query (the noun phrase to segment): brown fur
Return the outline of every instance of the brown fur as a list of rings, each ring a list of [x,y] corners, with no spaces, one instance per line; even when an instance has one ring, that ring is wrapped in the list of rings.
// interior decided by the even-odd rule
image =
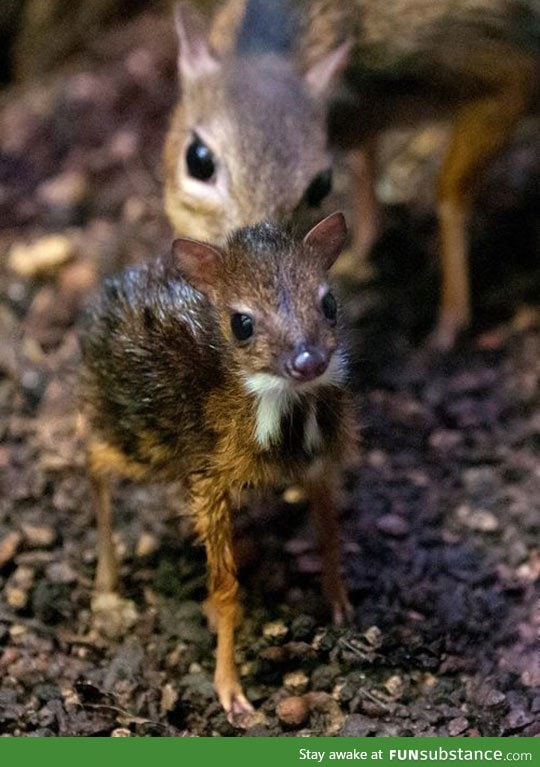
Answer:
[[[83,354],[82,395],[88,426],[88,463],[97,502],[98,544],[97,591],[113,591],[117,584],[108,481],[114,474],[141,481],[182,481],[188,491],[196,530],[207,551],[209,575],[209,609],[215,620],[218,637],[215,685],[222,704],[230,714],[248,710],[234,662],[234,627],[240,614],[231,521],[234,499],[244,486],[278,486],[288,482],[304,482],[311,500],[314,517],[323,541],[323,589],[338,623],[345,619],[350,609],[340,574],[336,482],[341,464],[355,450],[354,425],[347,393],[339,379],[316,378],[307,388],[299,389],[286,371],[289,358],[306,345],[324,351],[331,361],[343,352],[340,329],[323,314],[320,300],[326,289],[326,273],[346,238],[343,218],[336,214],[322,222],[299,243],[280,229],[267,225],[246,229],[230,238],[224,252],[184,239],[175,243],[173,255],[108,281],[90,315],[81,340]],[[275,440],[262,444],[257,431],[260,418],[258,397],[246,384],[261,372],[295,395],[280,416]],[[231,328],[231,314],[248,313],[254,318],[255,334],[247,343],[235,341]],[[314,446],[307,439],[310,414],[314,414],[321,440]]]

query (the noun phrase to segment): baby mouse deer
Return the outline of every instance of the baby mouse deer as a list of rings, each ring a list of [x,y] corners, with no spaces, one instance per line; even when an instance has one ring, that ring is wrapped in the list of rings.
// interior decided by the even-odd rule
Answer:
[[[234,232],[221,249],[186,237],[175,240],[170,255],[106,281],[81,333],[83,406],[88,426],[87,446],[88,464],[97,502],[98,562],[95,587],[98,592],[114,592],[117,587],[117,571],[111,534],[110,481],[114,474],[142,481],[181,481],[187,490],[197,534],[206,548],[209,576],[209,605],[217,633],[215,688],[225,710],[231,715],[251,710],[243,692],[234,661],[234,629],[240,615],[236,569],[232,543],[231,507],[240,490],[246,486],[273,487],[296,481],[304,485],[321,541],[323,570],[322,587],[336,623],[342,623],[352,612],[342,580],[336,497],[340,467],[355,448],[354,422],[345,385],[346,365],[338,305],[327,283],[327,273],[346,241],[344,216],[337,212],[324,219],[301,240],[293,238],[284,227],[266,223]]]

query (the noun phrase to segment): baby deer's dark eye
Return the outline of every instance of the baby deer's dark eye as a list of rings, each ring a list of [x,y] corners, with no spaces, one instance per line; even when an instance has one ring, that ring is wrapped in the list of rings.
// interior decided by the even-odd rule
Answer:
[[[318,207],[331,191],[332,187],[332,171],[328,169],[316,175],[308,187],[304,195],[304,198],[307,204],[311,207]]]
[[[216,168],[216,164],[214,156],[211,150],[195,135],[193,139],[187,148],[186,153],[186,163],[189,174],[194,178],[203,181],[208,181],[213,177]]]
[[[248,339],[253,335],[254,329],[254,323],[252,317],[246,314],[236,313],[231,316],[231,328],[233,333],[237,340],[244,341]]]
[[[335,322],[337,315],[337,303],[335,298],[331,292],[327,292],[322,299],[321,305],[323,313],[328,321]]]

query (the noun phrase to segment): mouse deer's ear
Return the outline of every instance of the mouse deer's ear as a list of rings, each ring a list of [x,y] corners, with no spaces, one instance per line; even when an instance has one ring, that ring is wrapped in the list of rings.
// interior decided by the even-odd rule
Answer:
[[[198,291],[206,295],[212,293],[218,279],[222,265],[223,254],[217,249],[205,243],[188,238],[182,238],[175,239],[172,246],[172,263],[189,284]]]
[[[203,75],[216,71],[219,66],[219,61],[210,46],[202,20],[196,12],[184,3],[176,3],[174,7],[174,16],[179,45],[178,58],[178,67],[181,80],[192,81]]]
[[[348,234],[345,218],[341,212],[335,212],[324,219],[312,228],[306,235],[303,241],[309,248],[314,257],[318,259],[324,268],[328,270],[334,263],[344,247]]]
[[[213,49],[221,55],[234,51],[236,44],[239,31],[245,16],[248,0],[226,0],[217,10],[214,15],[211,24],[209,36],[210,43]]]
[[[346,40],[329,53],[326,54],[312,64],[306,71],[304,75],[304,80],[307,88],[311,95],[316,98],[321,98],[325,97],[333,84],[341,74],[348,62],[352,46],[352,40]]]

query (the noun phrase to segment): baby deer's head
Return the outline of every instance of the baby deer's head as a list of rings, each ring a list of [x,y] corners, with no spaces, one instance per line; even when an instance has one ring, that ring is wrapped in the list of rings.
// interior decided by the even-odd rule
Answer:
[[[303,74],[284,56],[275,54],[237,55],[234,51],[219,56],[213,49],[201,25],[183,6],[176,6],[176,23],[179,40],[179,61],[180,103],[173,117],[165,148],[166,189],[165,196],[167,212],[176,232],[221,244],[232,230],[264,220],[300,220],[310,209],[316,211],[332,187],[331,159],[326,146],[326,94],[347,56],[348,45],[340,46]]]
[[[248,391],[258,394],[270,391],[293,396],[318,385],[337,385],[343,381],[344,363],[338,330],[338,305],[327,283],[327,272],[341,251],[347,235],[345,222],[342,213],[334,213],[310,230],[303,240],[294,240],[283,227],[267,223],[242,229],[232,235],[223,249],[185,238],[176,239],[173,246],[173,265],[196,290],[206,295],[215,308],[235,375],[239,376]]]

